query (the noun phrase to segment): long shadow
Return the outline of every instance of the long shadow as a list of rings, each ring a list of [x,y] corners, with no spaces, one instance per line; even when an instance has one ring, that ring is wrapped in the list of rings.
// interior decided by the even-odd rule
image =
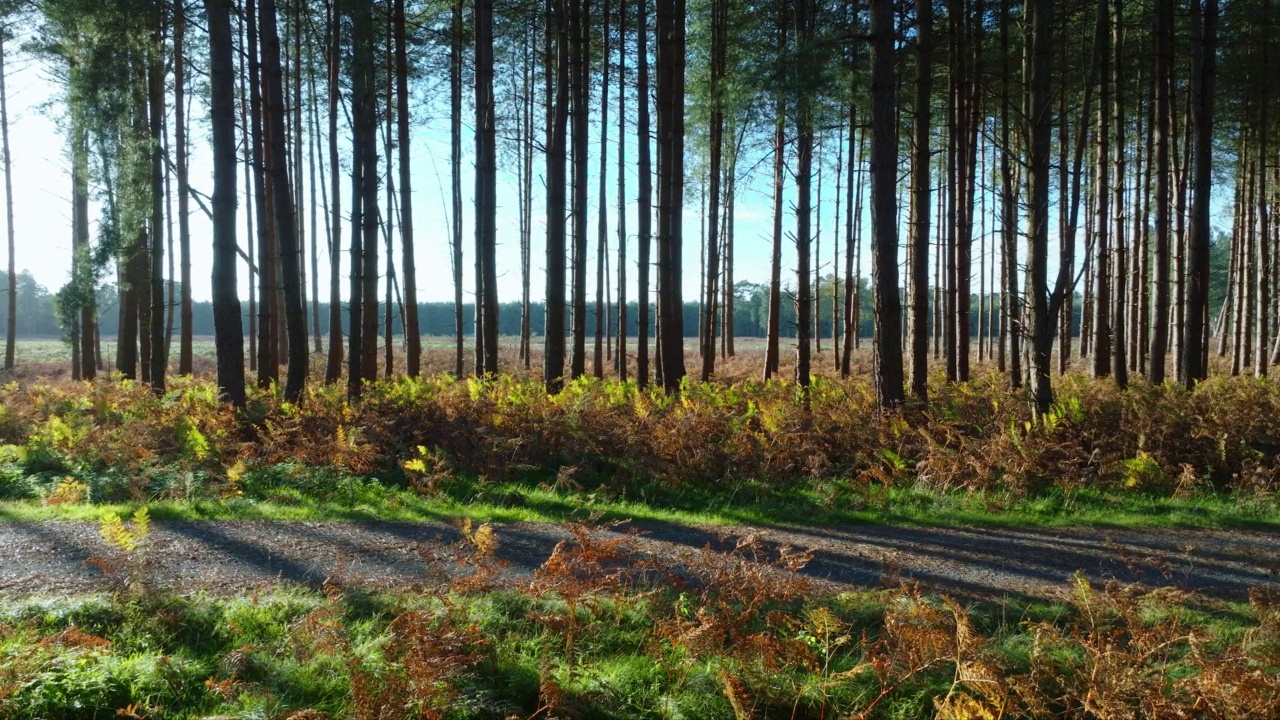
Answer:
[[[947,554],[969,551],[981,556],[995,552],[991,541],[1010,547],[1022,548],[1024,555],[1039,550],[1056,560],[1050,567],[1062,567],[1065,563],[1058,559],[1072,559],[1076,562],[1086,561],[1092,564],[1115,557],[1114,564],[1150,564],[1144,554],[1154,553],[1175,564],[1193,563],[1200,568],[1210,565],[1218,566],[1219,571],[1229,568],[1234,573],[1252,574],[1241,569],[1240,565],[1256,565],[1257,556],[1247,554],[1205,551],[1195,546],[1189,554],[1183,549],[1194,537],[1169,538],[1165,543],[1149,540],[1137,543],[1130,533],[1096,532],[1083,537],[1074,532],[1075,537],[1050,532],[1013,531],[989,529],[937,530],[931,529],[860,528],[856,530],[828,531],[805,529],[779,532],[818,537],[831,541],[881,543],[909,539],[917,544],[941,548]],[[1253,573],[1262,583],[1269,579],[1269,575]],[[974,550],[975,546],[985,546],[986,550]],[[1257,547],[1258,552],[1265,552],[1267,548]]]
[[[379,567],[383,576],[422,577],[428,571],[427,561],[419,551],[423,542],[439,542],[435,539],[423,538],[413,541],[406,541],[389,532],[390,524],[371,522],[356,523],[291,523],[286,525],[276,524],[270,525],[273,530],[300,540],[304,539],[340,554],[353,561],[353,567]],[[364,542],[353,539],[352,528],[358,531]],[[423,523],[423,527],[438,529],[442,527]]]
[[[1280,554],[1280,539],[1264,533],[1236,531],[1225,534],[1212,530],[1194,530],[1186,529],[1143,531],[1135,530],[1109,530],[1069,529],[1051,530],[992,528],[974,527],[963,530],[971,534],[1016,539],[1025,538],[1052,545],[1092,546],[1112,540],[1127,548],[1166,553],[1175,556],[1183,555],[1186,545],[1192,545],[1191,556],[1231,563],[1252,562],[1259,559],[1257,555]],[[1234,546],[1248,548],[1257,554],[1224,551],[1219,549],[1224,546]]]
[[[1247,594],[1249,588],[1274,582],[1274,578],[1264,572],[1225,566],[1221,563],[1203,562],[1188,568],[1176,558],[1164,558],[1160,564],[1144,557],[1124,557],[1115,551],[1121,548],[1100,547],[1098,553],[1064,552],[1056,548],[1037,548],[1024,545],[1010,546],[1010,556],[1004,560],[994,552],[980,553],[973,551],[970,543],[963,550],[944,540],[933,540],[905,549],[904,554],[926,555],[969,566],[987,567],[1000,575],[1031,578],[1062,583],[1078,569],[1091,577],[1112,578],[1127,582],[1140,582],[1156,585],[1174,585],[1225,598],[1240,598]],[[859,542],[892,549],[898,547],[893,540],[863,538]],[[910,558],[902,561],[906,568],[911,568]],[[1039,560],[1034,557],[1038,550],[1043,551]]]
[[[34,571],[61,572],[76,580],[81,581],[101,578],[100,574],[85,565],[85,561],[94,556],[102,554],[104,547],[100,542],[92,542],[82,537],[82,533],[76,532],[86,526],[79,523],[4,523],[4,532],[33,537],[34,541],[54,549],[50,554],[35,558],[28,554],[22,558],[22,563]],[[0,548],[0,555],[5,554],[4,550]],[[0,543],[1,548],[9,543]]]
[[[327,573],[275,552],[260,544],[235,537],[214,523],[167,523],[164,529],[200,545],[214,554],[225,557],[235,565],[246,566],[263,575],[276,577],[295,583],[315,588],[320,587]]]
[[[1065,551],[1044,537],[1041,548],[1020,538],[1004,553],[987,538],[965,538],[960,531],[892,527],[839,532],[819,530],[770,529],[769,545],[779,546],[778,536],[790,541],[792,536],[815,536],[825,543],[842,542],[900,552],[904,577],[929,578],[941,586],[979,586],[987,594],[1010,590],[998,578],[1004,577],[1010,585],[1029,580],[1047,586],[1064,587],[1069,577],[1078,570],[1093,578],[1109,578],[1170,585],[1181,574],[1181,585],[1218,597],[1243,598],[1249,588],[1274,582],[1274,578],[1263,572],[1254,572],[1199,559],[1194,568],[1178,568],[1173,578],[1165,577],[1158,568],[1140,558],[1122,559],[1100,539],[1096,552]],[[860,582],[873,573],[876,561],[820,547],[803,573],[843,582]],[[638,523],[650,539],[699,547],[718,541],[717,535],[704,529],[656,522]],[[963,579],[963,573],[956,575],[914,568],[910,555],[927,555],[963,566],[976,567],[994,575],[991,587]],[[791,542],[802,547],[804,542]]]
[[[495,524],[498,542],[495,559],[517,572],[529,573],[541,566],[552,553],[557,543],[572,536],[556,524],[523,524],[518,526]],[[377,527],[407,542],[438,542],[446,544],[455,543],[462,539],[461,531],[450,525],[427,525],[416,523],[378,523]],[[423,528],[429,528],[436,533],[434,538],[424,538]]]
[[[1197,538],[1184,532],[1158,537],[1142,537],[1135,531],[989,529],[985,528],[946,529],[872,526],[841,528],[749,527],[712,528],[648,520],[598,532],[609,538],[634,529],[642,538],[641,553],[661,550],[660,560],[677,567],[685,561],[670,554],[709,547],[720,553],[732,552],[738,538],[758,530],[764,565],[777,558],[780,546],[816,547],[814,558],[800,573],[807,578],[847,585],[876,586],[887,573],[950,593],[978,598],[1005,596],[1036,598],[1059,595],[1077,569],[1094,579],[1109,578],[1194,589],[1209,597],[1240,599],[1252,587],[1276,583],[1265,568],[1254,569],[1276,543],[1266,537],[1205,534],[1214,549],[1185,551]],[[435,560],[448,559],[462,533],[450,524],[430,522],[365,522],[355,523],[264,523],[161,522],[153,529],[157,542],[190,543],[197,552],[237,570],[315,587],[328,576],[333,555],[343,554],[361,571],[396,580],[425,579]],[[82,562],[103,550],[100,544],[91,540],[88,523],[2,523],[12,542],[36,546],[39,550],[11,555],[13,566],[64,577],[70,583],[85,583],[97,575]],[[499,542],[497,558],[515,574],[530,574],[550,556],[558,542],[572,536],[555,524],[495,525]],[[180,558],[160,572],[184,570]],[[1221,549],[1223,545],[1239,544],[1244,552]]]

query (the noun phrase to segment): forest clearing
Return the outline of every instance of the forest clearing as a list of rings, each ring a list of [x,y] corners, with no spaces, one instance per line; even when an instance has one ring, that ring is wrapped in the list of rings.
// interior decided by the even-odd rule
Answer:
[[[0,171],[4,176],[4,357],[0,377],[0,718],[7,720],[523,720],[1280,719],[1280,264],[1277,12],[1260,0],[0,0]]]

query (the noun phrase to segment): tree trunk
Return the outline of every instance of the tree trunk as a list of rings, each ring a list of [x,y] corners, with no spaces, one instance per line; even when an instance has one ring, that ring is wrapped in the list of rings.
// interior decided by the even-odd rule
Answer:
[[[297,225],[285,145],[285,90],[280,58],[280,44],[277,27],[276,0],[261,0],[260,11],[264,92],[264,115],[270,126],[271,164],[263,170],[271,174],[272,184],[275,232],[279,251],[288,352],[288,371],[284,396],[287,401],[296,402],[300,399],[307,380],[309,358],[305,308],[302,288]]]
[[[803,93],[797,98],[795,147],[797,164],[796,177],[796,228],[795,232],[797,285],[795,295],[797,344],[795,380],[806,394],[810,381],[811,332],[814,326],[813,322],[812,283],[810,263],[811,225],[811,195],[813,168],[814,126],[814,98]],[[813,39],[810,12],[810,0],[794,0],[794,20],[796,31],[796,47],[802,53],[808,51]]]
[[[1021,352],[1021,303],[1018,292],[1017,229],[1016,223],[1017,203],[1017,186],[1014,180],[1012,158],[1013,152],[1010,111],[1011,93],[1009,80],[1011,76],[1009,38],[1009,0],[1001,0],[1000,40],[1002,50],[1001,97],[1001,221],[1003,289],[1001,295],[1001,311],[1002,339],[998,363],[1003,370],[1007,359],[1011,387],[1018,390],[1022,385]],[[1008,350],[1006,354],[1005,336],[1008,341]]]
[[[164,236],[162,229],[164,222],[164,173],[162,140],[162,131],[165,121],[165,66],[163,58],[158,51],[152,50],[149,57],[148,80],[148,104],[151,141],[151,190],[149,291],[148,298],[150,303],[149,334],[151,351],[150,360],[150,383],[156,393],[164,392],[167,363],[165,341],[164,264]],[[156,40],[162,38],[162,18],[157,17]]]
[[[649,289],[650,269],[650,250],[652,243],[652,179],[650,141],[650,115],[647,0],[637,0],[637,141],[639,194],[637,216],[638,227],[637,270],[638,310],[637,327],[637,382],[640,387],[646,387],[649,381],[650,293]]]
[[[370,370],[376,373],[376,291],[370,274],[377,271],[366,264],[368,253],[364,246],[377,243],[377,220],[376,93],[374,85],[374,45],[371,9],[367,3],[354,2],[347,6],[351,17],[352,37],[352,178],[353,190],[352,209],[351,272],[349,303],[349,349],[348,394],[354,399],[361,395],[364,381]],[[375,331],[367,338],[365,314],[374,314]],[[365,344],[374,345],[372,368],[364,367],[371,354],[365,348]],[[375,302],[368,302],[371,295]]]
[[[6,200],[8,266],[8,301],[6,327],[5,370],[13,370],[15,366],[17,313],[17,276],[16,272],[14,219],[10,148],[9,141],[7,101],[4,64],[5,60],[4,43],[9,30],[6,26],[0,28],[0,139],[3,143],[3,154]]]
[[[325,377],[327,383],[335,383],[341,378],[343,357],[343,331],[341,315],[340,289],[341,285],[342,211],[338,135],[338,106],[340,98],[341,34],[340,14],[336,5],[338,0],[327,0],[326,6],[330,22],[326,26],[328,85],[328,154],[330,177],[330,219],[329,254],[330,266],[329,289],[329,326],[328,351]]]
[[[658,162],[658,214],[659,350],[663,386],[669,393],[678,391],[685,376],[683,339],[682,260],[682,227],[684,188],[684,116],[685,98],[686,0],[657,0],[658,58],[657,88],[659,153]]]
[[[193,372],[191,276],[189,213],[188,166],[186,132],[185,67],[184,47],[186,20],[185,15],[185,0],[174,0],[174,45],[173,50],[176,175],[181,283],[180,316],[181,327],[178,372],[182,375],[189,375]],[[234,104],[230,109],[234,118]]]
[[[782,260],[784,191],[785,187],[785,99],[780,91],[775,100],[775,127],[773,147],[773,215],[771,269],[768,311],[765,367],[763,375],[766,381],[779,371],[780,359],[781,266]],[[777,51],[781,54],[786,48],[787,21],[786,14],[787,2],[780,2],[777,23]]]
[[[276,305],[273,256],[265,172],[265,143],[263,137],[263,103],[261,82],[262,74],[260,62],[257,0],[246,0],[244,14],[247,25],[248,41],[252,160],[257,242],[258,288],[256,359],[258,374],[257,382],[260,387],[267,387],[278,379],[278,359],[275,354],[276,340],[272,332]]]
[[[871,168],[872,231],[874,239],[876,382],[878,400],[882,408],[898,408],[905,400],[903,381],[901,311],[898,283],[897,173],[896,111],[893,3],[889,0],[872,0],[870,13],[872,53],[871,68],[872,133]]]
[[[1217,45],[1218,0],[1203,0],[1192,0],[1191,74],[1192,88],[1192,120],[1194,128],[1193,196],[1188,241],[1185,333],[1181,382],[1189,389],[1208,376],[1203,334],[1209,297],[1210,204],[1212,181],[1212,139]]]
[[[1154,140],[1155,161],[1154,278],[1154,313],[1149,354],[1148,377],[1152,385],[1162,385],[1166,377],[1166,360],[1169,349],[1170,282],[1171,184],[1172,169],[1170,160],[1171,76],[1173,57],[1172,39],[1174,12],[1172,0],[1156,0],[1155,13],[1155,113]]]
[[[476,103],[476,234],[482,269],[482,287],[478,297],[483,309],[483,363],[480,369],[484,375],[493,376],[498,373],[498,307],[496,259],[496,179],[497,167],[496,148],[495,103],[493,87],[493,0],[476,0],[474,8],[476,79],[475,97]]]
[[[522,199],[521,206],[521,304],[520,357],[526,372],[532,369],[531,346],[531,299],[530,288],[532,265],[532,212],[533,142],[534,76],[533,65],[535,32],[533,27],[527,29],[526,54],[523,70],[523,137],[520,144],[521,166],[520,186]]]
[[[928,402],[928,347],[929,279],[928,272],[931,194],[930,179],[931,172],[930,137],[931,130],[930,105],[932,90],[932,0],[916,0],[917,31],[916,36],[916,92],[914,114],[914,144],[912,157],[911,250],[911,353],[912,359],[911,382],[912,392],[922,404]]]
[[[1111,65],[1113,58],[1106,29],[1109,25],[1108,0],[1098,0],[1098,41],[1102,58],[1099,76],[1099,105],[1097,121],[1094,194],[1095,224],[1095,252],[1093,260],[1094,286],[1094,307],[1091,346],[1093,353],[1092,375],[1095,379],[1109,376],[1111,372],[1111,270],[1110,225],[1112,221],[1109,207],[1111,188],[1109,179],[1111,130],[1110,123],[1112,112],[1110,91],[1112,79]]]
[[[1259,156],[1261,160],[1258,176],[1258,195],[1256,204],[1259,224],[1256,246],[1255,311],[1256,315],[1254,328],[1256,347],[1254,371],[1256,377],[1266,377],[1270,358],[1269,329],[1269,313],[1271,302],[1270,276],[1272,271],[1271,264],[1269,197],[1267,182],[1269,149],[1268,142],[1268,127],[1270,98],[1269,88],[1271,83],[1269,52],[1270,42],[1263,42],[1261,48],[1264,80],[1259,89],[1261,96],[1258,124],[1259,132]],[[1271,24],[1270,1],[1264,2],[1264,18],[1268,29]]]
[[[234,66],[230,15],[232,0],[205,0],[209,38],[210,113],[214,164],[214,185],[212,201],[213,243],[214,248],[212,282],[218,387],[223,397],[238,408],[245,403],[244,341],[237,283],[236,253],[237,157],[235,126]]]
[[[455,340],[455,377],[461,378],[464,372],[463,261],[463,234],[461,174],[462,157],[461,148],[462,117],[463,27],[462,0],[453,0],[451,20],[450,69],[451,204],[452,266],[455,296],[454,300]]]
[[[412,197],[411,148],[407,45],[406,32],[405,0],[394,0],[395,65],[396,69],[397,126],[399,149],[400,232],[402,250],[402,270],[405,309],[406,371],[409,377],[417,377],[421,371],[421,337],[418,314]]]
[[[607,309],[605,279],[608,273],[606,260],[608,229],[607,206],[608,132],[609,67],[609,0],[604,0],[602,16],[602,72],[601,95],[600,146],[597,218],[595,330],[593,360],[593,373],[596,378],[603,378],[606,355],[605,344]]]
[[[248,46],[245,13],[232,12],[238,16],[238,31],[240,44],[235,53],[238,60],[238,94],[240,106],[240,126],[243,130],[243,139],[241,143],[246,215],[246,250],[244,257],[247,267],[249,291],[248,314],[248,371],[257,372],[257,310],[256,295],[259,269],[255,260],[257,256],[255,248],[256,230],[255,202],[253,192],[253,179],[257,174],[253,156],[254,137],[251,130],[250,112],[247,87],[249,82],[245,59],[248,52]]]
[[[1126,353],[1126,304],[1128,300],[1126,289],[1127,271],[1126,266],[1125,173],[1126,169],[1125,154],[1126,149],[1125,140],[1123,34],[1123,0],[1114,0],[1113,50],[1114,60],[1112,65],[1114,82],[1113,103],[1114,129],[1112,194],[1113,233],[1111,242],[1113,247],[1112,268],[1114,283],[1111,320],[1111,343],[1112,375],[1117,385],[1123,389],[1128,385],[1128,369]]]
[[[572,182],[573,194],[572,204],[573,226],[572,332],[573,338],[570,366],[571,377],[575,379],[585,374],[586,324],[587,241],[589,94],[588,84],[590,80],[589,0],[570,0],[570,23],[573,64],[572,139],[573,178]]]
[[[313,352],[318,355],[324,352],[323,336],[319,300],[320,292],[319,241],[317,193],[318,187],[325,208],[329,208],[324,186],[319,181],[317,175],[317,165],[322,162],[320,158],[319,111],[318,106],[319,98],[316,87],[314,38],[308,37],[308,72],[309,110],[308,116],[309,128],[308,154],[310,223],[311,227],[311,269],[312,283],[311,306],[312,316]],[[326,216],[326,239],[331,242],[331,231]]]
[[[1034,389],[1038,412],[1047,412],[1054,400],[1051,384],[1051,355],[1055,326],[1056,309],[1048,291],[1047,282],[1051,136],[1052,131],[1050,61],[1052,34],[1053,0],[1034,0],[1027,6],[1030,15],[1029,102],[1028,222],[1029,300],[1032,319],[1032,362],[1035,376]],[[1060,282],[1054,293],[1059,302],[1066,289]]]
[[[848,142],[846,199],[845,244],[846,248],[843,321],[845,325],[842,351],[839,369],[842,377],[848,377],[851,370],[851,357],[858,335],[856,302],[858,298],[857,289],[860,279],[855,272],[855,257],[859,249],[855,243],[855,216],[860,226],[861,196],[861,152],[855,162],[855,150],[858,140],[856,128],[856,107],[850,106],[849,111]],[[855,182],[857,187],[855,200]]]
[[[558,393],[563,386],[565,362],[565,296],[566,268],[565,264],[566,170],[566,150],[569,90],[569,32],[566,0],[555,0],[555,99],[547,154],[546,237],[546,289],[544,347],[544,379],[548,393]],[[646,140],[642,135],[642,165],[644,161]],[[641,180],[643,188],[645,172],[641,167]]]
[[[722,90],[725,68],[725,37],[727,14],[727,0],[712,0],[710,6],[711,56],[708,94],[710,103],[709,130],[709,206],[706,242],[704,250],[706,259],[702,325],[701,380],[706,383],[714,373],[715,364],[717,303],[720,272],[720,218],[724,120]],[[800,283],[808,282],[802,274]],[[797,243],[802,236],[798,231]],[[802,241],[808,243],[807,237]]]
[[[618,51],[619,64],[618,81],[618,174],[617,201],[618,205],[617,252],[617,343],[616,372],[619,379],[625,381],[628,374],[627,342],[628,330],[627,326],[628,318],[626,283],[627,238],[626,231],[626,144],[625,140],[626,114],[626,8],[626,0],[619,0],[618,17],[619,44]]]

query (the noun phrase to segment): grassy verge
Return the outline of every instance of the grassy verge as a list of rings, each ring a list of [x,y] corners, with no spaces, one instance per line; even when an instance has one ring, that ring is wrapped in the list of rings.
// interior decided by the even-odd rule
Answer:
[[[467,535],[475,572],[465,580],[412,593],[378,594],[337,582],[323,593],[295,588],[229,599],[167,597],[136,588],[111,596],[0,602],[0,715],[14,720],[107,717],[162,719],[214,716],[295,718],[506,717],[652,718],[829,717],[1061,717],[1089,707],[1111,717],[1142,711],[1159,716],[1260,717],[1280,699],[1280,605],[1261,592],[1249,603],[1213,602],[1164,589],[1144,594],[1076,582],[1071,600],[1060,605],[1009,601],[967,605],[905,589],[874,590],[832,597],[812,598],[795,574],[762,573],[736,556],[703,556],[679,584],[656,580],[621,541],[601,541],[584,532],[546,564],[534,583],[520,591],[491,589],[486,583],[494,541],[482,527]]]
[[[1167,497],[1135,493],[1108,493],[1094,489],[1053,490],[1031,497],[985,492],[938,492],[916,487],[858,487],[837,483],[788,491],[765,490],[747,485],[722,493],[674,492],[658,487],[643,488],[631,498],[608,493],[606,489],[561,489],[524,483],[483,483],[454,478],[429,496],[367,478],[335,478],[299,467],[274,469],[269,480],[252,482],[236,497],[103,503],[22,501],[0,502],[0,520],[15,522],[99,520],[111,513],[128,515],[145,503],[157,520],[392,521],[445,521],[467,517],[480,522],[559,522],[592,518],[709,525],[806,525],[892,524],[924,526],[1182,528],[1280,529],[1280,505],[1269,494],[1215,493]]]

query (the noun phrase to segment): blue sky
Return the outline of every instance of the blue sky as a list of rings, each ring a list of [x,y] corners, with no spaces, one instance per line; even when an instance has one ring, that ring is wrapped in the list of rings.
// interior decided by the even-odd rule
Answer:
[[[65,138],[56,124],[64,109],[43,63],[17,50],[21,39],[8,44],[7,73],[14,180],[17,268],[31,271],[38,281],[54,291],[67,280],[71,257],[70,184]],[[452,301],[453,289],[448,241],[449,145],[447,113],[419,106],[415,122],[412,165],[419,298],[423,301]],[[757,167],[755,176],[739,182],[736,209],[736,280],[765,283],[769,275],[772,223],[772,162],[758,151],[740,161],[740,167]],[[515,164],[508,154],[500,164],[498,200],[499,296],[506,302],[520,297],[519,223]],[[191,204],[193,295],[198,301],[210,298],[210,222],[196,203]],[[636,196],[635,98],[628,96],[627,206],[629,298],[635,300]],[[700,218],[697,186],[691,183],[685,207],[684,295],[687,301],[695,300],[698,293]],[[834,170],[836,149],[833,139],[822,151],[825,169],[821,209],[821,262],[825,273],[831,270],[836,207]],[[192,108],[190,177],[193,187],[207,194],[212,185],[205,110],[198,101]],[[535,152],[534,185],[532,298],[542,298],[545,227],[541,156]],[[474,180],[470,158],[474,141],[467,126],[463,136],[464,292],[471,297],[473,269],[471,203]],[[597,198],[598,194],[599,127],[591,127],[590,209],[588,242],[591,259],[588,274],[589,297],[594,297]],[[616,78],[612,87],[607,189],[611,248],[616,242],[616,204],[617,114]],[[784,240],[784,279],[794,276],[794,248],[789,236]],[[784,233],[794,228],[792,181],[789,176]],[[320,253],[322,288],[327,288],[328,258],[322,237]],[[242,194],[238,228],[241,246],[245,247],[245,198]],[[241,263],[241,300],[248,299],[247,268]],[[869,254],[863,251],[862,274],[871,275]],[[343,179],[343,201],[350,201],[350,182]],[[346,131],[341,128],[343,156],[349,155]],[[869,231],[869,211],[861,216],[865,238]],[[192,52],[202,52],[204,37],[196,37]],[[699,172],[692,163],[686,170],[691,182]],[[98,208],[94,202],[90,216],[96,227]],[[992,235],[999,229],[989,220],[985,231]],[[995,213],[995,204],[988,200],[987,213]],[[350,238],[350,227],[345,226],[343,240]],[[464,117],[473,111],[464,103]],[[975,273],[979,261],[975,246]],[[323,211],[319,229],[324,233]]]

